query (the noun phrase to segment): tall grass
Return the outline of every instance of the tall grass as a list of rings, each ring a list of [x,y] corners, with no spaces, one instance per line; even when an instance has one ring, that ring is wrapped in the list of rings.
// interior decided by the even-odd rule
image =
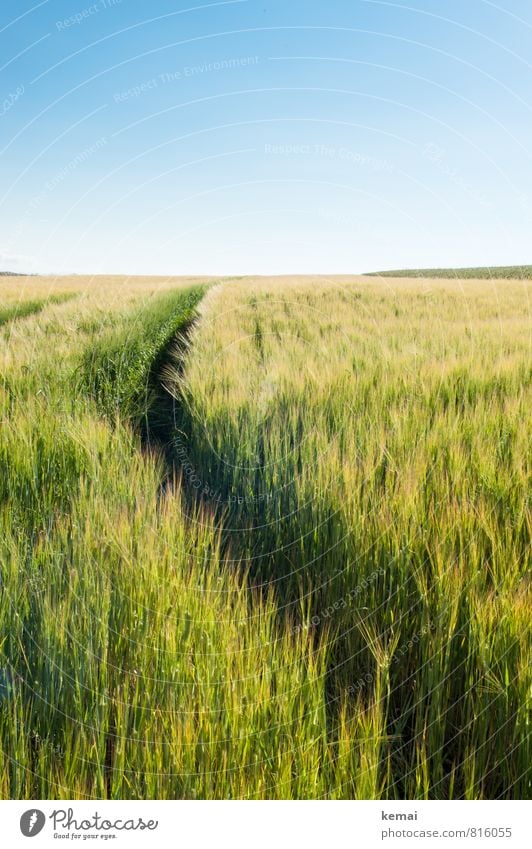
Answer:
[[[357,795],[363,760],[371,777],[364,792],[373,797],[492,797],[525,795],[530,781],[529,671],[529,553],[528,468],[530,369],[526,289],[505,283],[504,301],[486,286],[402,283],[396,288],[362,280],[357,285],[285,284],[228,285],[218,294],[194,343],[185,378],[177,382],[189,415],[187,433],[176,435],[176,445],[194,468],[194,479],[219,508],[228,555],[244,561],[254,584],[274,590],[282,621],[291,621],[294,633],[311,633],[317,652],[327,658],[328,734],[338,736],[338,717],[361,761],[349,787]],[[361,723],[370,723],[361,754],[359,736]]]
[[[530,376],[526,331],[526,287],[504,283],[504,301],[486,285],[400,281],[394,290],[378,281],[239,281],[211,289],[200,304],[201,321],[193,333],[183,373],[181,360],[163,376],[180,407],[172,454],[182,469],[182,484],[161,489],[167,457],[142,448],[141,417],[162,399],[152,393],[169,337],[189,323],[199,297],[198,281],[153,281],[105,284],[106,306],[102,308],[102,290],[83,288],[78,298],[20,321],[0,359],[2,436],[0,451],[0,794],[5,798],[517,798],[529,790],[529,542],[527,424]]]
[[[28,300],[23,300],[17,303],[0,304],[0,327],[14,320],[25,318],[33,314],[40,312],[49,305],[62,303],[69,300],[76,295],[73,293],[64,293],[62,294],[52,295],[47,298]]]
[[[195,314],[195,309],[205,291],[204,286],[195,286],[188,289],[164,294],[138,309],[133,309],[123,317],[120,327],[112,326],[104,333],[99,335],[84,351],[80,373],[80,386],[95,399],[101,412],[111,417],[118,416],[138,422],[142,420],[151,403],[154,386],[167,347],[179,332],[183,333],[190,324]]]
[[[76,396],[75,403],[64,393],[77,387],[87,345],[94,351],[95,341],[72,336],[69,360],[53,358],[54,344],[83,318],[72,313],[41,327],[58,371],[54,379],[50,362],[34,357],[44,383],[44,393],[33,394],[37,374],[26,385],[17,373],[9,383],[5,444],[0,460],[5,486],[0,514],[2,575],[0,732],[2,740],[0,783],[3,797],[192,798],[275,794],[275,784],[283,777],[283,794],[305,796],[311,768],[324,793],[328,784],[326,762],[335,769],[323,732],[323,673],[307,635],[279,634],[275,604],[257,598],[252,618],[245,577],[221,558],[219,532],[208,513],[185,514],[180,492],[169,489],[162,504],[158,495],[164,472],[162,460],[141,451],[140,439],[124,418],[116,423],[104,417],[90,394]],[[130,323],[131,312],[114,315],[118,337]],[[137,322],[135,330],[147,340],[144,324]],[[144,388],[144,373],[139,371],[138,391]],[[23,345],[17,362],[25,358]]]

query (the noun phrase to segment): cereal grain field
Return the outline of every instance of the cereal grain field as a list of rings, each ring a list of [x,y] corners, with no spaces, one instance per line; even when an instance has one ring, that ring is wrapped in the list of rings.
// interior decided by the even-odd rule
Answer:
[[[8,277],[0,277],[0,797],[19,799],[467,799],[526,798],[530,793],[530,536],[531,282],[525,279],[450,279],[378,277],[172,278]]]

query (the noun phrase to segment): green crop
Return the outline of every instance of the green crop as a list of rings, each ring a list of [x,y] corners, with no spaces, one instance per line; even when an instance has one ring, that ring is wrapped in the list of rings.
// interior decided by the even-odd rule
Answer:
[[[67,281],[79,297],[18,320],[0,356],[0,796],[13,799],[522,798],[530,791],[530,529],[528,284],[401,280],[234,280],[209,288],[207,282],[112,278],[106,281]]]

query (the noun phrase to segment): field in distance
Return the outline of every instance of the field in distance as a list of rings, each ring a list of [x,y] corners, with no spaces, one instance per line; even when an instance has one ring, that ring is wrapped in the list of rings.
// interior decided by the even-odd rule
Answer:
[[[3,594],[0,605],[0,795],[4,798],[329,798],[334,799],[525,798],[530,785],[530,702],[530,282],[321,275],[235,278],[0,278],[0,557]]]
[[[380,272],[371,272],[366,276],[397,277],[448,278],[457,279],[532,279],[532,265],[508,266],[457,268],[443,268],[391,270]]]

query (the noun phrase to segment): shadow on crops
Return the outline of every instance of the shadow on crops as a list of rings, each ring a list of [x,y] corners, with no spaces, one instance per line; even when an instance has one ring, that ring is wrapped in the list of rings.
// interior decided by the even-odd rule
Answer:
[[[161,374],[168,356],[181,377],[193,322],[180,339],[178,355],[167,350],[152,369],[153,395],[143,428],[143,443],[163,453],[167,466],[166,487],[178,479],[191,517],[201,517],[201,508],[211,514],[222,532],[222,553],[230,564],[248,577],[250,616],[256,615],[256,598],[275,599],[280,632],[305,630],[316,647],[325,640],[328,645],[328,670],[325,687],[330,739],[335,740],[340,705],[350,700],[355,714],[361,704],[369,710],[377,693],[375,659],[360,624],[370,626],[385,646],[394,633],[401,633],[395,660],[388,668],[383,722],[382,777],[384,785],[387,754],[396,768],[390,798],[407,798],[412,786],[406,778],[415,766],[424,727],[437,724],[433,736],[436,753],[428,755],[427,768],[438,789],[434,797],[450,794],[459,799],[465,795],[465,778],[455,765],[464,763],[467,753],[467,735],[458,733],[466,711],[468,667],[475,666],[473,641],[466,656],[462,644],[467,637],[469,610],[462,604],[451,633],[448,628],[445,609],[421,591],[422,584],[413,579],[414,573],[430,576],[430,551],[424,544],[398,546],[393,530],[380,536],[365,525],[364,505],[360,504],[360,521],[344,512],[336,487],[310,496],[299,483],[303,460],[296,428],[292,449],[275,469],[268,468],[266,458],[277,433],[285,431],[281,409],[276,409],[253,430],[239,431],[238,421],[210,422],[210,434],[182,395],[173,390],[174,397],[161,386]],[[371,486],[387,497],[386,482],[377,466]],[[446,632],[444,657],[433,634]],[[242,471],[243,442],[250,443],[247,467]],[[437,683],[430,684],[433,668]],[[213,441],[221,433],[219,445]]]
[[[177,380],[183,375],[186,356],[193,331],[197,323],[197,317],[188,320],[180,329],[179,335],[171,340],[159,353],[151,365],[147,379],[146,392],[146,408],[144,414],[137,419],[136,426],[140,434],[143,449],[158,454],[164,459],[165,473],[161,487],[162,494],[181,477],[181,465],[175,450],[175,433],[182,428],[184,419],[182,404],[165,389],[163,383],[163,371],[171,358],[173,370]],[[189,492],[185,491],[185,495],[192,507],[192,500]]]

